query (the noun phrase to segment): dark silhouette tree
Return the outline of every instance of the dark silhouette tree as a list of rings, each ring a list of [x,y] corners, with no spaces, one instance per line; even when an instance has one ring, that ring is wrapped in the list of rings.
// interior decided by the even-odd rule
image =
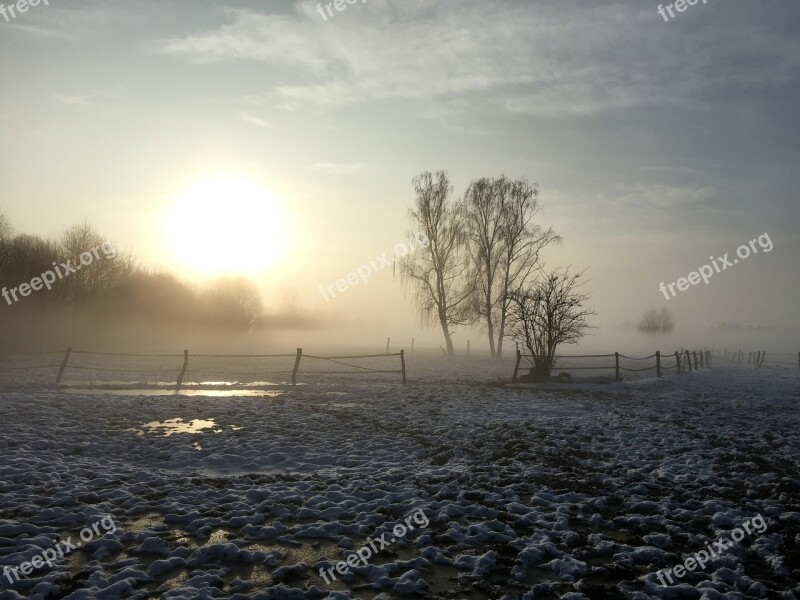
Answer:
[[[438,323],[442,330],[448,355],[455,355],[452,339],[453,327],[468,324],[471,320],[469,301],[474,291],[474,281],[471,275],[464,218],[458,204],[448,201],[453,189],[445,171],[435,173],[425,172],[413,180],[416,195],[414,207],[409,212],[414,229],[411,234],[420,233],[427,239],[428,245],[400,258],[400,275],[405,284],[413,288],[423,323],[430,324]]]
[[[237,329],[250,329],[262,312],[261,298],[257,288],[250,280],[239,276],[224,276],[218,278],[202,291],[201,296],[207,308],[211,323]]]
[[[644,313],[637,326],[638,330],[645,333],[665,333],[674,330],[674,321],[671,312],[665,308],[658,310],[650,310]]]
[[[511,335],[523,344],[530,351],[532,364],[531,375],[536,380],[545,380],[556,365],[556,352],[559,345],[578,342],[591,328],[586,319],[596,313],[584,307],[589,299],[589,295],[581,291],[581,278],[586,271],[571,275],[567,269],[553,271],[528,286],[511,294],[510,327]]]
[[[506,182],[505,188],[509,198],[504,202],[503,231],[503,247],[504,253],[501,263],[501,299],[497,348],[498,357],[502,356],[503,346],[511,301],[511,296],[514,290],[525,288],[532,279],[542,268],[541,253],[544,248],[553,243],[560,243],[563,239],[550,228],[546,228],[534,222],[534,218],[541,210],[538,200],[538,186],[523,178],[510,183]]]
[[[475,275],[475,294],[472,300],[472,306],[478,318],[484,322],[487,328],[491,357],[496,356],[495,339],[495,318],[502,302],[501,271],[501,264],[504,253],[504,243],[505,191],[506,183],[504,178],[496,179],[482,178],[471,183],[466,191],[463,203],[463,211],[469,243],[468,248]]]
[[[479,318],[487,327],[491,355],[500,357],[502,354],[512,293],[518,289],[525,288],[541,268],[541,252],[547,246],[562,240],[550,227],[546,229],[534,221],[540,210],[538,199],[538,187],[524,178],[512,181],[503,175],[496,179],[481,179],[472,183],[465,194],[464,205],[471,257],[476,277],[476,293],[472,305]]]
[[[6,287],[12,289],[30,281],[44,272],[53,268],[52,263],[57,254],[57,247],[54,243],[29,234],[18,234],[18,235],[0,240],[0,287]],[[24,298],[25,302],[19,301],[13,305],[16,307],[36,305],[57,304],[57,299],[56,295],[36,293]],[[18,294],[19,300],[24,299]]]
[[[7,241],[11,237],[13,233],[13,228],[10,222],[4,212],[0,212],[0,243]]]

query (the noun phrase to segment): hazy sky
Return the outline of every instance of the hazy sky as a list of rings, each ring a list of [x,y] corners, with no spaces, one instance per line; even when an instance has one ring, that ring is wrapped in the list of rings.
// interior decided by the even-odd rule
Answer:
[[[365,0],[323,21],[314,2],[264,1],[115,1],[51,0],[0,24],[0,203],[18,230],[49,236],[84,218],[153,267],[174,262],[174,240],[197,242],[198,235],[163,223],[179,197],[198,183],[220,175],[254,183],[271,194],[286,222],[285,249],[278,262],[253,276],[270,300],[293,288],[303,305],[399,332],[414,322],[413,309],[387,268],[327,304],[317,290],[404,240],[413,193],[410,179],[424,170],[448,169],[459,196],[471,178],[496,175],[525,176],[541,185],[542,223],[556,227],[565,244],[548,253],[549,265],[589,266],[597,324],[607,326],[634,320],[647,308],[670,307],[680,328],[692,329],[726,321],[783,328],[800,326],[798,101],[800,97],[800,5],[794,0],[708,0],[665,22],[652,1],[507,0]],[[248,239],[261,216],[224,197],[215,206],[228,232],[202,241],[233,264],[237,256],[260,251]],[[657,284],[673,281],[766,232],[774,244],[772,253],[760,253],[667,301]]]

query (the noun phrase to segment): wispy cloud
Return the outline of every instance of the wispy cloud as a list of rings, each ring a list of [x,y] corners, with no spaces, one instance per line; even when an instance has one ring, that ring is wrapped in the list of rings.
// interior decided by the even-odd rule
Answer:
[[[272,124],[250,113],[243,111],[238,111],[237,113],[240,119],[247,123],[258,127],[265,128],[270,128],[274,126]]]
[[[95,36],[100,32],[107,34],[118,24],[127,24],[144,19],[140,12],[144,6],[137,6],[135,11],[121,3],[116,3],[112,0],[92,0],[86,1],[74,0],[68,3],[52,3],[48,6],[42,4],[34,10],[28,11],[24,16],[24,21],[18,18],[13,23],[2,23],[4,31],[8,29],[34,37],[74,42]]]
[[[671,185],[647,182],[612,184],[605,189],[592,194],[567,193],[559,190],[549,190],[541,197],[547,215],[591,236],[612,236],[616,235],[627,236],[634,232],[648,231],[652,233],[663,231],[669,232],[693,230],[707,226],[708,222],[718,220],[721,216],[730,214],[736,211],[719,202],[721,191],[714,185]]]
[[[227,22],[216,29],[163,42],[158,51],[200,63],[227,61],[257,61],[294,69],[295,77],[284,77],[270,90],[275,104],[287,107],[308,105],[341,106],[388,99],[418,100],[480,97],[483,103],[489,97],[497,109],[540,117],[595,114],[602,111],[660,105],[706,108],[709,86],[775,83],[796,75],[800,54],[786,31],[765,35],[754,22],[753,31],[728,31],[709,19],[700,24],[710,30],[694,33],[700,25],[695,21],[682,23],[683,31],[665,26],[652,7],[638,3],[568,4],[546,0],[536,3],[489,3],[476,0],[443,0],[433,5],[395,0],[372,0],[360,9],[324,24],[310,6],[300,6],[295,14],[269,15],[245,9],[226,10]],[[733,57],[743,35],[754,37],[751,60],[723,73],[708,73],[707,64]],[[725,14],[722,4],[715,9],[719,21]],[[708,10],[699,16],[710,19]]]

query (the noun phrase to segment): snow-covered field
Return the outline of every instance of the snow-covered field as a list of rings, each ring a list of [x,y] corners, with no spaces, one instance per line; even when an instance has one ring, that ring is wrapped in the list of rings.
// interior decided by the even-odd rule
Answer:
[[[514,363],[409,357],[409,384],[389,375],[287,389],[277,386],[269,396],[220,397],[56,392],[22,382],[16,391],[0,392],[0,566],[18,566],[69,537],[77,545],[80,529],[109,516],[117,528],[112,533],[102,529],[72,552],[12,583],[5,574],[0,581],[0,598],[251,598],[264,599],[425,597],[463,599],[506,598],[800,598],[800,370],[791,367],[762,369],[719,365],[693,374],[601,386],[505,386]],[[661,585],[655,572],[674,566],[759,513],[768,525],[670,587]],[[418,508],[429,521],[328,585],[319,573],[391,529]]]

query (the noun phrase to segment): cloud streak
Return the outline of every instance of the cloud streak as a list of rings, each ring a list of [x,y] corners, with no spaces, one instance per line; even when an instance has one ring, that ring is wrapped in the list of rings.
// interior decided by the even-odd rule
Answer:
[[[652,106],[679,106],[698,109],[709,108],[708,90],[718,86],[779,85],[797,75],[798,50],[789,33],[777,29],[765,36],[762,23],[754,22],[751,30],[728,31],[722,23],[726,8],[722,5],[676,27],[666,27],[652,7],[630,2],[566,4],[552,1],[492,4],[470,0],[443,0],[434,6],[419,2],[410,7],[399,0],[372,0],[357,11],[323,24],[313,10],[304,5],[293,14],[263,14],[252,10],[230,9],[224,12],[226,22],[212,30],[161,42],[159,52],[202,64],[236,61],[256,61],[294,70],[268,90],[276,105],[338,107],[392,99],[419,101],[488,95],[498,110],[545,118],[572,115],[590,115],[610,110]],[[749,59],[744,65],[736,59],[742,36],[754,38]],[[711,73],[707,65],[721,61],[733,68]]]

